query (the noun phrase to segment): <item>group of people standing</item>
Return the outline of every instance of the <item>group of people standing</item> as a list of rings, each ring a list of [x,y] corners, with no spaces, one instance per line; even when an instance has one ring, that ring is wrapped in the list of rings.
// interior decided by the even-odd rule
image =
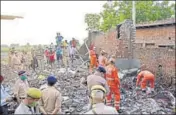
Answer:
[[[88,88],[88,90],[91,94],[92,91],[91,88],[94,87],[93,89],[99,90],[97,92],[97,94],[102,91],[103,95],[102,97],[91,98],[91,102],[94,101],[101,100],[96,103],[93,102],[91,108],[94,106],[97,106],[97,110],[95,110],[93,109],[89,112],[87,113],[91,114],[95,113],[97,111],[97,114],[117,114],[117,111],[119,111],[120,103],[120,80],[118,74],[118,70],[115,65],[115,56],[112,55],[109,60],[106,56],[107,53],[103,50],[101,51],[99,56],[97,57],[95,50],[96,50],[96,47],[92,47],[94,48],[90,49],[89,54],[90,63],[89,72],[92,74],[87,77],[87,80],[83,79],[82,84],[87,84]],[[112,105],[112,100],[114,100],[114,101]],[[113,108],[109,106],[114,106],[114,108]],[[103,110],[101,108],[103,108],[107,108]],[[114,94],[114,99],[112,97]],[[94,74],[93,71],[93,70],[95,70]],[[106,101],[106,106],[105,103],[105,99]],[[94,93],[96,92],[94,91],[93,91]],[[99,107],[101,104],[101,107]],[[97,89],[95,88],[98,87]],[[103,91],[104,90],[106,91]]]
[[[85,79],[81,79],[81,84],[87,86],[90,105],[89,111],[84,114],[117,114],[122,111],[120,111],[120,91],[121,87],[120,83],[120,79],[118,75],[118,69],[115,65],[116,57],[113,55],[108,59],[106,55],[107,54],[103,49],[100,53],[100,55],[96,55],[96,47],[89,50],[89,54],[90,64],[89,69],[90,75]],[[16,82],[14,86],[14,95],[17,100],[19,104],[18,108],[15,110],[15,114],[40,114],[38,113],[47,114],[61,114],[61,107],[62,97],[60,91],[59,92],[55,86],[57,82],[57,77],[49,75],[47,79],[47,87],[40,89],[35,88],[30,86],[27,80],[27,75],[25,71],[19,71],[18,74],[19,78]],[[74,56],[74,53],[70,53],[69,47],[75,50],[76,46],[73,38],[69,45],[68,40],[63,41],[63,37],[58,33],[56,37],[57,46],[56,50],[51,47],[46,49],[44,53],[48,62],[52,64],[55,60],[55,54],[58,61],[62,60],[65,67],[68,67],[68,58]],[[154,75],[143,67],[138,73],[137,77],[136,88],[140,85],[143,92],[146,93],[147,82],[151,83],[150,84],[151,91],[154,92],[154,85],[155,79]],[[5,111],[7,103],[10,99],[9,100],[10,96],[4,96],[7,95],[4,89],[1,89],[2,96],[1,101],[1,107],[2,111]],[[0,81],[2,84],[3,78],[4,80],[3,76],[0,76]]]
[[[62,99],[61,94],[56,88],[54,85],[56,84],[57,80],[58,79],[54,76],[48,76],[47,81],[47,87],[40,89],[34,87],[30,87],[30,85],[28,82],[28,76],[26,72],[27,71],[19,71],[18,74],[19,77],[16,82],[14,86],[14,97],[12,97],[7,93],[2,84],[4,77],[2,76],[0,76],[1,89],[1,99],[0,114],[7,115],[8,115],[8,105],[7,107],[8,102],[12,101],[13,100],[17,101],[18,105],[18,106],[16,109],[14,114],[42,114],[40,113],[47,114],[61,114],[61,103]]]
[[[11,68],[16,71],[23,70],[28,70],[30,67],[30,65],[32,61],[32,56],[31,52],[24,51],[20,52],[18,52],[13,48],[12,48],[9,53],[9,56],[8,63]]]
[[[76,51],[77,42],[75,38],[71,38],[73,39],[68,43],[68,41],[66,40],[62,40],[64,39],[63,36],[60,35],[60,33],[57,33],[56,40],[56,48],[52,48],[50,45],[50,47],[46,47],[45,53],[45,57],[48,63],[51,63],[49,64],[53,65],[56,59],[59,65],[62,65],[63,63],[64,67],[68,67],[68,63],[70,58],[72,63],[73,61],[73,59],[77,50]]]
[[[95,50],[96,50],[96,47],[93,47],[89,52],[90,65],[89,72],[92,74],[88,76],[87,79],[81,79],[81,84],[87,85],[90,99],[91,107],[90,105],[91,110],[86,114],[117,114],[117,112],[121,112],[120,107],[120,81],[118,74],[118,69],[115,65],[115,60],[116,62],[115,56],[113,55],[108,59],[106,56],[107,53],[103,50],[101,51],[99,56],[97,57]],[[136,89],[140,89],[139,86],[140,84],[143,93],[146,93],[147,89],[147,85],[148,81],[150,83],[150,87],[151,93],[154,93],[154,88],[155,78],[153,74],[149,71],[145,70],[146,69],[144,65],[143,67],[141,67],[136,78],[137,79],[136,84]],[[94,74],[93,71],[93,70],[95,70]],[[113,105],[114,107],[114,108],[112,107]]]

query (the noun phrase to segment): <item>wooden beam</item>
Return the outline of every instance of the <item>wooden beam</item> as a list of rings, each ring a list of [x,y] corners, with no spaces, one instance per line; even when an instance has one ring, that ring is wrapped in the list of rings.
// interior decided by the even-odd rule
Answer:
[[[18,16],[6,15],[1,15],[1,20],[13,20],[17,18],[24,18],[22,16]]]

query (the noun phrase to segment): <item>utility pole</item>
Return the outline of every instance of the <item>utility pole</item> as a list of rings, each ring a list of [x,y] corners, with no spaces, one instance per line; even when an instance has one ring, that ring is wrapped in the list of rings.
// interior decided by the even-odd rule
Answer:
[[[133,43],[134,37],[134,31],[136,27],[135,28],[136,21],[135,17],[136,18],[135,14],[136,16],[135,7],[135,1],[132,1],[132,21],[128,22],[130,23],[127,23],[131,25],[130,30],[130,31],[129,35],[130,33],[129,38],[128,48],[129,46],[128,51],[128,53],[131,55],[127,55],[130,57],[128,57],[129,63],[129,69],[133,68],[132,67],[132,62],[131,64],[133,57],[134,59],[133,54],[133,47],[134,41]]]
[[[136,25],[136,12],[135,5],[135,1],[132,1],[132,18],[134,26]]]
[[[133,5],[132,10],[132,14],[133,26],[133,30],[131,34],[132,35],[131,38],[132,36],[131,40],[133,38],[133,42],[131,41],[131,46],[132,50],[131,48],[132,58],[134,56],[133,51],[133,45],[132,44],[134,44],[135,39],[136,25],[136,10],[135,3],[137,2],[133,1],[132,2],[132,7]]]

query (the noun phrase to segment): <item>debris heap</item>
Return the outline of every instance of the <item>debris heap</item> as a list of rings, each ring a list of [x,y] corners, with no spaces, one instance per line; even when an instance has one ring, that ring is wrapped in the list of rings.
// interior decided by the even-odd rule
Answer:
[[[121,104],[122,114],[174,114],[175,106],[175,98],[171,92],[165,90],[157,89],[155,93],[153,94],[148,94],[149,90],[147,90],[147,94],[145,94],[138,90],[136,90],[135,83],[135,76],[129,76],[131,77],[126,77],[121,79]],[[157,80],[156,83],[157,85]],[[157,92],[158,91],[160,92]]]
[[[121,78],[121,107],[122,113],[120,114],[173,114],[175,109],[175,98],[171,92],[170,92],[166,89],[154,89],[156,90],[155,94],[144,94],[140,91],[136,89],[135,85],[136,79],[135,80],[136,75],[131,74],[133,75],[122,77]],[[83,77],[89,76],[88,75],[87,69],[81,68],[83,69],[79,69],[79,72],[74,71],[77,70],[75,67],[73,67],[69,69],[62,68],[58,68],[52,71],[50,71],[50,69],[45,68],[45,70],[38,73],[45,75],[53,74],[57,77],[58,81],[56,85],[56,87],[62,94],[63,99],[62,102],[62,112],[65,114],[74,114],[83,113],[88,111],[88,96],[86,87],[82,87],[80,84],[80,79]],[[15,73],[7,66],[2,65],[1,68],[2,75],[6,76],[4,83],[6,88],[9,89],[9,93],[12,94],[12,89],[14,85],[15,81],[18,77],[16,73]],[[46,79],[40,80],[37,78],[38,74],[32,70],[27,73],[29,74],[28,79],[31,86],[34,86],[38,88],[42,85],[46,85]],[[157,80],[156,83],[157,85]],[[155,87],[158,88],[160,87]]]

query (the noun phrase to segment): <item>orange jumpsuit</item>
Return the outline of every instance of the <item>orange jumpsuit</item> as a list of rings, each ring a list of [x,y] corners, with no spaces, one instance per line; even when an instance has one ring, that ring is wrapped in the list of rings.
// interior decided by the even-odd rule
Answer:
[[[98,66],[97,61],[97,59],[96,54],[94,50],[90,50],[90,72],[91,72],[93,68]]]
[[[98,59],[99,66],[101,66],[105,67],[107,63],[107,58],[104,56],[100,55]]]
[[[153,90],[154,88],[154,84],[155,78],[153,74],[151,72],[147,71],[142,71],[138,74],[137,79],[136,85],[137,87],[140,83],[142,90],[145,90],[146,88],[147,81],[148,82],[150,82],[150,86]]]
[[[114,65],[110,64],[109,64],[106,69],[106,78],[108,85],[110,89],[110,93],[107,95],[106,100],[106,104],[110,106],[111,106],[112,96],[113,93],[114,95],[114,99],[115,97],[114,102],[114,107],[118,110],[119,110],[120,102],[120,80],[118,76],[118,71],[116,67]]]

